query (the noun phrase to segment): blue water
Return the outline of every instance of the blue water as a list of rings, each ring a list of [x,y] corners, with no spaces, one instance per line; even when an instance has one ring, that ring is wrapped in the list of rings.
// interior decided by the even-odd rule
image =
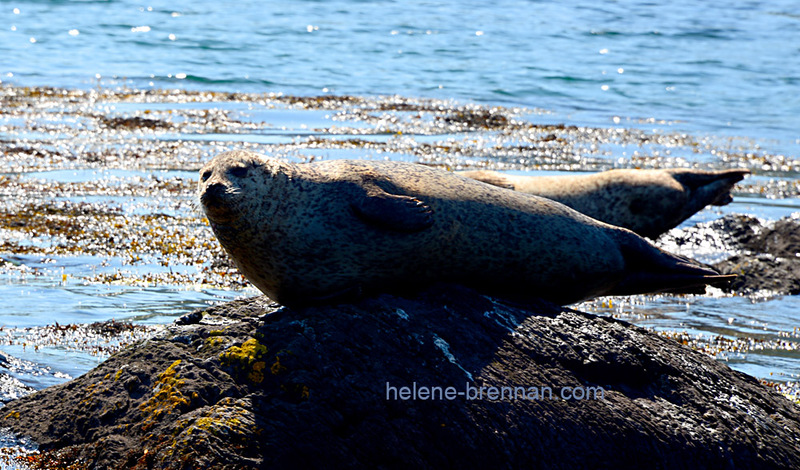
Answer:
[[[561,119],[607,126],[615,116],[679,121],[672,126],[692,132],[753,137],[775,152],[797,155],[800,144],[800,12],[796,0],[700,2],[686,1],[577,1],[555,2],[520,0],[434,2],[419,0],[395,1],[236,1],[69,1],[0,1],[0,77],[6,84],[77,87],[125,85],[139,88],[176,87],[243,91],[270,91],[305,95],[326,94],[396,94],[526,106],[552,111]]]
[[[369,2],[350,0],[304,1],[134,1],[0,0],[0,82],[17,86],[160,88],[316,95],[400,95],[522,107],[543,112],[522,115],[536,122],[655,128],[742,143],[753,151],[781,154],[796,168],[800,150],[800,4],[793,0],[723,2],[581,1],[543,2],[520,0],[430,2],[419,0]],[[0,277],[0,293],[6,301],[0,311],[0,327],[27,327],[62,322],[89,322],[113,319],[165,324],[181,314],[215,301],[256,294],[256,290],[218,291],[198,289],[84,285],[72,280],[95,272],[93,261],[63,258],[48,260],[18,258],[34,271]],[[693,334],[754,335],[749,320],[767,323],[769,339],[800,327],[797,297],[773,298],[759,304],[745,298],[697,298],[690,312],[682,299],[667,298],[623,307],[652,316],[638,323],[662,330],[686,330]],[[240,142],[275,144],[292,142],[299,130],[332,125],[325,111],[250,107],[228,102],[227,109],[248,112],[252,119],[274,127],[244,134],[162,134],[152,139]],[[745,212],[771,221],[800,210],[799,198],[774,200],[739,196],[729,207],[705,209],[686,224],[708,221],[730,212]],[[733,357],[732,366],[762,378],[776,373],[795,379],[800,375],[800,352],[787,353],[791,361],[753,352],[744,363]],[[101,359],[36,352],[16,346],[6,352],[74,377]],[[64,182],[146,176],[155,172],[71,169],[32,174],[28,177]],[[303,155],[356,158],[364,149],[302,149]],[[40,388],[62,377],[19,376],[27,384]],[[148,110],[211,106],[203,103],[149,104]],[[118,204],[127,211],[139,200],[92,196]],[[119,112],[143,110],[138,103],[115,103]],[[31,129],[24,137],[45,140],[57,138]],[[613,158],[626,156],[626,149],[609,146]],[[414,137],[420,142],[443,140],[443,135]],[[757,178],[795,178],[794,173]],[[164,207],[149,205],[171,215],[168,200]],[[684,157],[714,159],[712,154]],[[363,139],[387,139],[392,136],[380,135]],[[2,123],[18,125],[11,116]],[[391,158],[417,158],[390,154]]]

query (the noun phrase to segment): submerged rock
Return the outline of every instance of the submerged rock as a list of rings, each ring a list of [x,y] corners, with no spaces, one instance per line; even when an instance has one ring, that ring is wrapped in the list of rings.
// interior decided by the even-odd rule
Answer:
[[[799,468],[800,413],[793,403],[753,379],[681,344],[626,323],[546,304],[513,307],[461,287],[439,286],[410,299],[385,295],[355,303],[297,310],[280,308],[262,297],[228,303],[186,316],[164,335],[119,352],[83,376],[10,403],[4,408],[0,425],[39,443],[41,463],[82,461],[88,468],[581,468],[585,467],[708,468]]]

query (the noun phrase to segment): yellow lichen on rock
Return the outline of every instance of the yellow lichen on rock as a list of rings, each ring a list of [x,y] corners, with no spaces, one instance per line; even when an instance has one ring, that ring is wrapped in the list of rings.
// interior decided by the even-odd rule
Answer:
[[[100,387],[105,380],[108,379],[110,374],[106,374],[104,377],[97,382],[89,385],[86,388],[87,393],[86,397],[81,400],[81,405],[88,405],[94,401],[97,394],[107,392],[109,388],[108,384],[104,387]]]
[[[261,383],[264,377],[263,370],[266,366],[266,363],[263,361],[258,361],[253,364],[252,371],[248,374],[248,378],[255,383]]]
[[[178,423],[171,451],[180,453],[184,452],[198,442],[206,439],[210,436],[215,436],[235,444],[240,445],[252,435],[260,432],[255,423],[255,417],[250,409],[251,403],[230,399],[224,399],[217,403],[200,411],[200,416],[189,418],[184,418]]]
[[[153,396],[138,408],[146,415],[142,428],[147,430],[157,420],[163,415],[169,414],[176,408],[181,405],[188,406],[190,401],[180,390],[185,384],[185,380],[180,379],[176,369],[180,365],[181,361],[180,359],[172,363],[165,371],[160,374],[155,384]]]
[[[229,366],[233,366],[240,370],[247,372],[248,379],[255,383],[259,383],[263,381],[264,377],[263,371],[266,367],[266,363],[261,359],[267,352],[267,347],[261,344],[254,338],[250,338],[240,346],[233,346],[219,355],[221,363]]]
[[[286,371],[287,368],[281,364],[280,360],[280,356],[276,356],[276,360],[271,367],[271,372],[273,375],[277,375],[285,371]]]
[[[225,339],[221,337],[217,336],[211,336],[211,337],[205,339],[205,344],[212,348],[220,345],[224,343]]]

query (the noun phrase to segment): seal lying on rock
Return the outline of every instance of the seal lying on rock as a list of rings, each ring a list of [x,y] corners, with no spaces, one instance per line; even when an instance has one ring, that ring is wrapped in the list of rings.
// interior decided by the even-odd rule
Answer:
[[[742,180],[749,170],[734,170],[708,171],[685,169],[633,170],[613,170],[587,175],[542,177],[511,175],[490,171],[466,171],[458,174],[491,184],[552,199],[589,216],[610,224],[627,228],[643,236],[655,239],[663,233],[675,227],[709,204],[721,206],[732,202],[731,189],[735,183]]]
[[[221,153],[202,168],[199,185],[200,201],[216,236],[242,272],[257,288],[284,306],[334,301],[347,294],[395,291],[442,282],[461,284],[513,300],[542,298],[564,305],[600,295],[621,295],[690,288],[729,278],[687,259],[664,252],[628,230],[604,224],[548,199],[495,187],[445,171],[410,163],[336,160],[300,165],[291,164],[244,151]]]

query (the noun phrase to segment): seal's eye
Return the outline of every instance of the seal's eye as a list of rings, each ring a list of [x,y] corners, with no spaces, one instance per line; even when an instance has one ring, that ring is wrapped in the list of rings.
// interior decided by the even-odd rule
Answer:
[[[201,178],[203,182],[207,181],[211,176],[212,175],[212,171],[208,170],[209,171],[205,171],[202,175]]]
[[[229,173],[233,176],[238,178],[242,178],[247,176],[248,172],[248,168],[246,167],[235,167],[231,169],[230,169]]]

